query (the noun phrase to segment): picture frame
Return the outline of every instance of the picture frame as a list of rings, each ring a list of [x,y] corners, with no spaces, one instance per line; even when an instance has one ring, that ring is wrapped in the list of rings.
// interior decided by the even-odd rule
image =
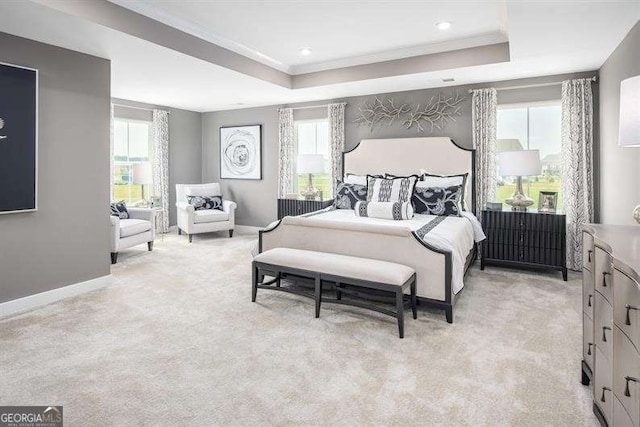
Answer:
[[[0,214],[5,214],[33,212],[38,210],[38,105],[39,73],[37,69],[9,63],[0,62],[0,188],[4,188],[0,195]]]
[[[503,204],[500,202],[487,202],[485,208],[486,210],[491,211],[502,211],[503,209]]]
[[[219,132],[220,179],[233,179],[262,180],[262,124],[256,124],[254,125],[224,126],[220,127]]]
[[[538,212],[543,213],[555,213],[557,209],[557,202],[558,192],[550,191],[540,191],[539,195],[538,206]]]

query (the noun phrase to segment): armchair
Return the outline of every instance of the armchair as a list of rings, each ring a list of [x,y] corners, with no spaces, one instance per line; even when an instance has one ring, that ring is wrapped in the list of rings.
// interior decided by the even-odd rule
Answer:
[[[184,232],[188,235],[190,244],[194,234],[228,230],[230,238],[232,237],[235,224],[235,210],[237,206],[235,202],[228,200],[223,200],[223,211],[215,209],[197,210],[187,202],[187,195],[196,196],[218,196],[222,194],[218,183],[208,183],[206,184],[176,184],[176,201],[178,233]]]
[[[149,252],[153,250],[153,242],[155,238],[155,213],[152,209],[142,208],[128,208],[129,219],[121,219],[115,216],[110,216],[111,228],[111,264],[117,264],[118,251],[147,242]]]

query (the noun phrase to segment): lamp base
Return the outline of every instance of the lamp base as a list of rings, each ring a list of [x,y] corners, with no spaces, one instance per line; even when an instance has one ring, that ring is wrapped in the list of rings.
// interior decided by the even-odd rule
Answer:
[[[640,224],[640,205],[636,206],[633,212],[633,218],[634,218],[636,222]]]
[[[306,190],[300,193],[305,199],[306,200],[315,200],[318,195],[318,190],[316,190],[313,186],[312,174],[310,172],[308,179],[308,184]]]
[[[526,212],[528,207],[534,204],[534,200],[524,194],[522,186],[522,178],[517,176],[517,182],[516,189],[512,197],[506,200],[505,203],[511,206],[513,211]]]

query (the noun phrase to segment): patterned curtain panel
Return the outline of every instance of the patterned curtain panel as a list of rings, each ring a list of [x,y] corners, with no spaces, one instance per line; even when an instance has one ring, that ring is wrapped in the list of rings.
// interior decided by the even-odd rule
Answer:
[[[472,133],[473,143],[476,150],[476,213],[480,219],[480,211],[485,208],[486,202],[494,200],[497,182],[496,157],[497,100],[497,91],[493,88],[473,90],[472,97]]]
[[[169,158],[169,112],[161,110],[153,110],[153,124],[152,129],[153,143],[152,166],[154,195],[161,197],[161,212],[157,217],[157,231],[161,233],[167,233],[169,230],[169,170],[168,166]]]
[[[293,109],[289,108],[283,108],[278,110],[279,114],[279,197],[283,197],[293,192],[293,185],[295,173],[294,169],[295,163],[294,155],[295,151]]]
[[[330,139],[329,139],[331,159],[331,181],[333,184],[333,194],[336,195],[336,180],[340,178],[341,180],[342,166],[342,154],[345,149],[345,109],[346,103],[334,103],[328,105],[328,114]]]
[[[113,192],[114,184],[114,105],[110,103],[110,192],[111,202],[115,201]]]
[[[593,103],[591,85],[592,79],[577,79],[562,82],[562,152],[563,164],[562,177],[563,209],[566,215],[567,225],[567,268],[574,270],[580,270],[582,261],[582,225],[593,221],[594,204],[593,194]]]

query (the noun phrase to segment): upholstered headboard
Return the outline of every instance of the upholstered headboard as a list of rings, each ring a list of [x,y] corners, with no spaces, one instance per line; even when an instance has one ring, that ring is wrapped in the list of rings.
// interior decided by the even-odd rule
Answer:
[[[446,175],[468,173],[467,186],[465,192],[465,201],[470,210],[475,211],[475,150],[461,147],[448,137],[418,137],[416,138],[369,139],[362,140],[354,149],[343,153],[343,174],[351,173],[360,175],[386,173],[397,175],[419,174],[421,169],[434,174]]]

